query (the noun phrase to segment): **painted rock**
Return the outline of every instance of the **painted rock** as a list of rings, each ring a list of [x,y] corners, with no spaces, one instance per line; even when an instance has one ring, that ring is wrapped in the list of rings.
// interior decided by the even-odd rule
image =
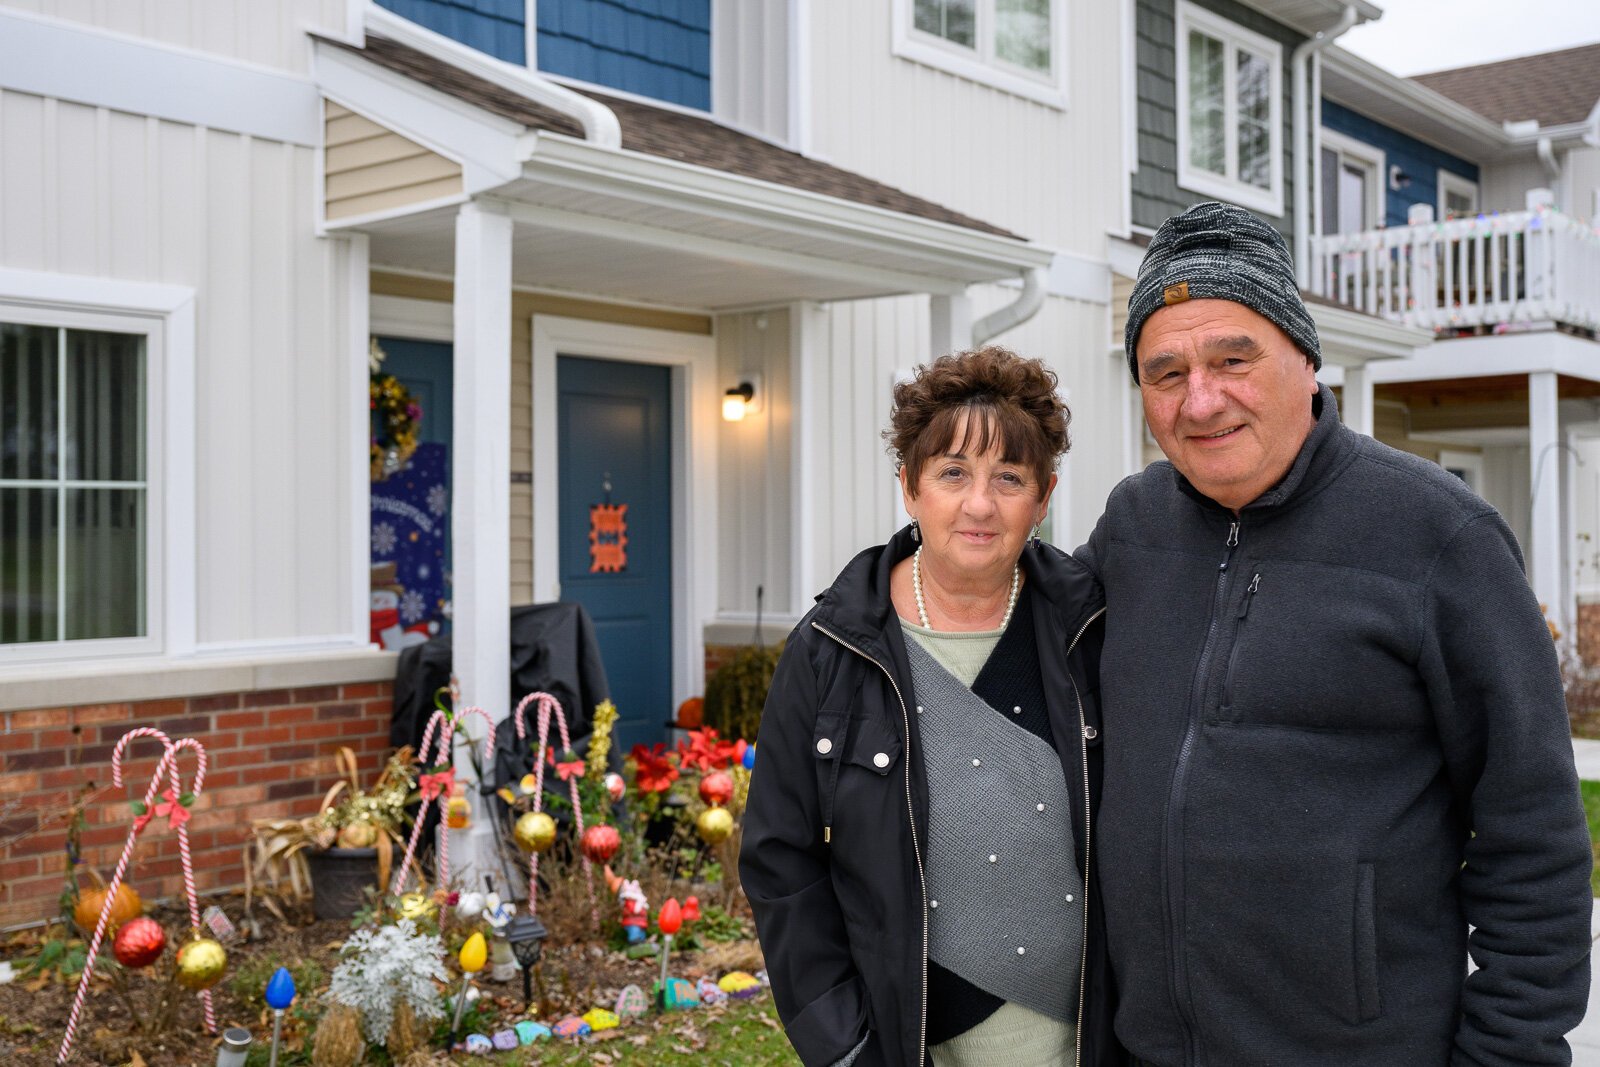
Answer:
[[[732,971],[722,977],[718,984],[721,990],[733,997],[743,999],[756,995],[762,988],[760,981],[750,974],[740,971]]]
[[[592,1032],[590,1025],[578,1016],[573,1015],[563,1018],[553,1027],[553,1035],[558,1038],[569,1039],[585,1036]]]
[[[513,1050],[517,1048],[519,1044],[518,1037],[514,1030],[509,1029],[497,1032],[491,1037],[495,1049],[503,1051]]]
[[[620,1021],[618,1014],[603,1008],[597,1007],[585,1013],[582,1017],[583,1021],[587,1023],[593,1032],[598,1032],[615,1028],[619,1025]]]
[[[699,1001],[693,985],[686,980],[679,978],[668,978],[666,984],[663,1005],[666,1010],[686,1010],[697,1006]]]
[[[548,1039],[552,1033],[550,1028],[540,1023],[525,1020],[516,1023],[514,1028],[517,1039],[523,1045],[528,1045],[542,1039]]]
[[[754,976],[763,986],[770,987],[770,979],[768,973],[764,968],[755,972]]]
[[[622,989],[619,995],[614,1009],[616,1014],[623,1018],[635,1018],[643,1016],[648,1011],[648,1001],[644,992],[638,985],[630,984]]]
[[[721,990],[716,983],[708,978],[701,978],[696,986],[698,996],[703,1004],[710,1005],[722,1003],[728,999],[728,994]]]
[[[483,1055],[494,1051],[494,1047],[490,1038],[481,1034],[469,1034],[465,1042],[465,1049],[469,1054]]]

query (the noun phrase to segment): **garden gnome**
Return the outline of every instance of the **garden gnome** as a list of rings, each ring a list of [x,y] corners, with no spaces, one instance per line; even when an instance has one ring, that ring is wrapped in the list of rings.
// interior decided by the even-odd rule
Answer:
[[[608,866],[605,870],[608,888],[616,895],[621,911],[621,923],[629,945],[645,941],[648,922],[648,902],[637,880],[620,878],[613,873]]]

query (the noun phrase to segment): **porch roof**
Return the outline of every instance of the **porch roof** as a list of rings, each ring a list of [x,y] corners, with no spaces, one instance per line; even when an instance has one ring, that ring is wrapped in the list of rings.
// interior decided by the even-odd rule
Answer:
[[[615,113],[622,134],[619,148],[586,139],[578,124],[518,88],[528,71],[505,72],[369,32],[364,47],[316,37],[317,79],[326,96],[464,166],[464,195],[370,217],[329,222],[329,229],[353,229],[370,234],[373,264],[444,274],[452,260],[454,216],[461,200],[478,196],[500,201],[516,222],[512,281],[517,285],[683,307],[717,310],[803,300],[831,300],[906,293],[954,294],[975,283],[1010,280],[1050,264],[1054,253],[1012,233],[869,178],[805,157],[698,115],[592,92],[584,94]]]

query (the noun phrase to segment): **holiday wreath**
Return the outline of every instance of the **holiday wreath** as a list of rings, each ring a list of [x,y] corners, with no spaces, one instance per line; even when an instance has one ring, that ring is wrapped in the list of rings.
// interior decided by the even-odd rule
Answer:
[[[375,368],[369,378],[369,409],[371,413],[370,480],[379,483],[404,466],[416,450],[420,423],[423,413],[421,406],[404,385],[393,375],[379,373]],[[381,351],[373,341],[374,363],[382,362]]]

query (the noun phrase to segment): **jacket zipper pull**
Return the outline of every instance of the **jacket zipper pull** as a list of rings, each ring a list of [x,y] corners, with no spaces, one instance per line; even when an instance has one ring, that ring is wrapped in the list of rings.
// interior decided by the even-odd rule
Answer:
[[[825,844],[831,844],[831,825],[824,827],[823,840]]]
[[[1226,547],[1230,549],[1236,547],[1239,542],[1239,532],[1240,524],[1236,522],[1231,523],[1226,543]]]
[[[1250,584],[1247,588],[1237,617],[1241,620],[1245,619],[1249,612],[1252,601],[1259,588],[1261,577],[1257,572],[1253,576]]]

